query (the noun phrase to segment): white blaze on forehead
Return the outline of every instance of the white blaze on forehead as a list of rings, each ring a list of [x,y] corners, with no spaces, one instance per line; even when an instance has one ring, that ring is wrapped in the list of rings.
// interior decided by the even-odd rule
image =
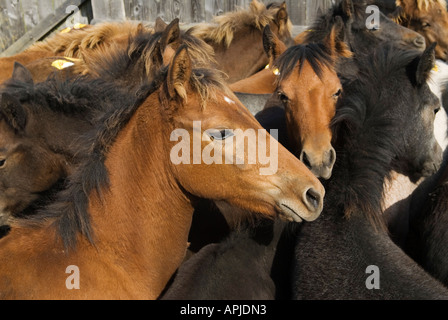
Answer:
[[[234,101],[228,97],[226,96],[224,96],[224,100],[228,103],[231,104],[235,104],[235,101]]]

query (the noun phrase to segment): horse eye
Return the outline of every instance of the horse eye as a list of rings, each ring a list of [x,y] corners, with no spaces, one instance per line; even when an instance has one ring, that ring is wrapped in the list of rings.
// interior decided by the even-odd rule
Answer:
[[[207,130],[207,134],[209,135],[211,140],[224,140],[234,135],[233,131],[229,129],[224,129],[220,130],[210,129],[212,130]]]
[[[6,159],[1,159],[0,162],[0,168],[4,166],[6,161]]]
[[[284,92],[280,91],[277,92],[277,93],[279,100],[286,104],[287,103],[289,102],[289,98]]]
[[[337,98],[341,95],[342,91],[340,88],[333,96],[335,98]]]
[[[425,22],[422,23],[422,28],[426,28],[431,26],[429,23]]]
[[[440,111],[440,107],[434,109],[434,114],[436,114]]]

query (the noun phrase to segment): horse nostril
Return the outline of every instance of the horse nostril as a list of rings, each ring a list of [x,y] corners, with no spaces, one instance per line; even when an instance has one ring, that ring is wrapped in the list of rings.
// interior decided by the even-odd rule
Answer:
[[[416,47],[420,48],[425,47],[425,39],[423,37],[419,36],[420,37],[415,38],[413,42]]]
[[[307,190],[305,194],[305,200],[304,198],[305,203],[307,206],[311,211],[315,211],[319,209],[320,208],[321,200],[321,195],[317,191],[312,188],[311,188]]]
[[[303,162],[308,169],[311,169],[312,166],[305,151],[302,151],[302,152],[299,159]]]
[[[332,167],[334,164],[336,160],[336,153],[333,147],[326,153],[327,157],[326,162],[327,167]]]

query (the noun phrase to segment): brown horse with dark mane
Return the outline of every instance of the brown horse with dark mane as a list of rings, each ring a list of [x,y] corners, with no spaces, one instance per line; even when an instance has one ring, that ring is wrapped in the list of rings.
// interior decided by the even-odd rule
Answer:
[[[265,27],[264,44],[270,59],[270,69],[276,76],[276,88],[273,95],[257,118],[263,117],[263,113],[270,113],[270,108],[275,107],[284,109],[285,115],[285,121],[288,138],[287,147],[294,154],[318,177],[326,179],[330,178],[333,166],[336,159],[336,154],[331,144],[332,138],[330,124],[335,112],[337,101],[342,92],[342,86],[335,69],[337,61],[342,57],[347,58],[351,56],[351,52],[341,40],[341,33],[343,29],[343,22],[339,19],[326,39],[320,43],[312,43],[305,45],[298,45],[288,48],[271,32],[269,27]]]
[[[0,127],[0,154],[1,160],[7,163],[0,172],[0,225],[8,225],[11,219],[35,213],[36,209],[45,205],[64,184],[64,180],[84,155],[79,145],[83,142],[82,136],[93,127],[102,114],[113,105],[104,101],[121,101],[122,89],[131,97],[131,92],[137,92],[142,84],[149,82],[166,61],[174,52],[172,47],[184,43],[190,48],[189,53],[197,65],[213,58],[207,56],[207,45],[200,40],[180,32],[178,20],[175,20],[162,31],[153,33],[145,30],[130,38],[127,46],[109,46],[108,55],[103,55],[100,61],[93,59],[96,53],[90,53],[89,57],[96,63],[94,68],[77,59],[58,57],[38,59],[27,65],[28,69],[16,62],[12,78],[5,81],[0,87],[0,93],[14,97],[15,103],[6,105],[15,107],[3,108],[2,113],[5,124]],[[93,96],[82,88],[94,80],[98,86],[103,86]],[[23,127],[8,125],[7,120],[11,114],[21,115],[19,123],[24,123]],[[76,75],[87,70],[90,75],[81,77]],[[80,107],[72,104],[82,102]]]
[[[225,85],[219,73],[211,69],[194,69],[185,46],[181,46],[170,62],[141,93],[136,103],[117,106],[105,115],[99,128],[92,131],[89,157],[70,178],[66,188],[46,210],[25,221],[21,220],[12,225],[10,234],[0,239],[0,284],[0,298],[5,299],[113,299],[117,298],[156,299],[183,259],[188,245],[187,238],[195,202],[198,197],[227,202],[234,206],[269,217],[283,216],[295,221],[316,219],[322,210],[324,191],[320,183],[305,166],[267,134]],[[195,140],[199,133],[199,147],[203,156],[212,145],[215,149],[235,150],[229,140],[241,133],[237,130],[260,130],[256,144],[260,145],[262,136],[266,137],[266,152],[273,154],[278,147],[278,171],[271,175],[260,175],[260,170],[267,166],[258,160],[253,164],[249,164],[249,150],[243,138],[244,153],[239,155],[245,164],[225,164],[196,162],[198,144]],[[172,158],[181,132],[188,145],[194,151],[177,164]],[[68,266],[75,266],[80,272],[80,289],[71,290],[66,287]],[[201,121],[199,132],[196,121]]]

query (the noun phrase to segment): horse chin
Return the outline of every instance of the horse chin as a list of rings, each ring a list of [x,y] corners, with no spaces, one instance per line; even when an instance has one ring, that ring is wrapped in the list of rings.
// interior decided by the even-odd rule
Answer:
[[[284,203],[280,203],[279,208],[280,206],[279,216],[281,219],[292,222],[297,222],[299,223],[303,221],[303,219],[292,206],[288,203],[289,204]]]

